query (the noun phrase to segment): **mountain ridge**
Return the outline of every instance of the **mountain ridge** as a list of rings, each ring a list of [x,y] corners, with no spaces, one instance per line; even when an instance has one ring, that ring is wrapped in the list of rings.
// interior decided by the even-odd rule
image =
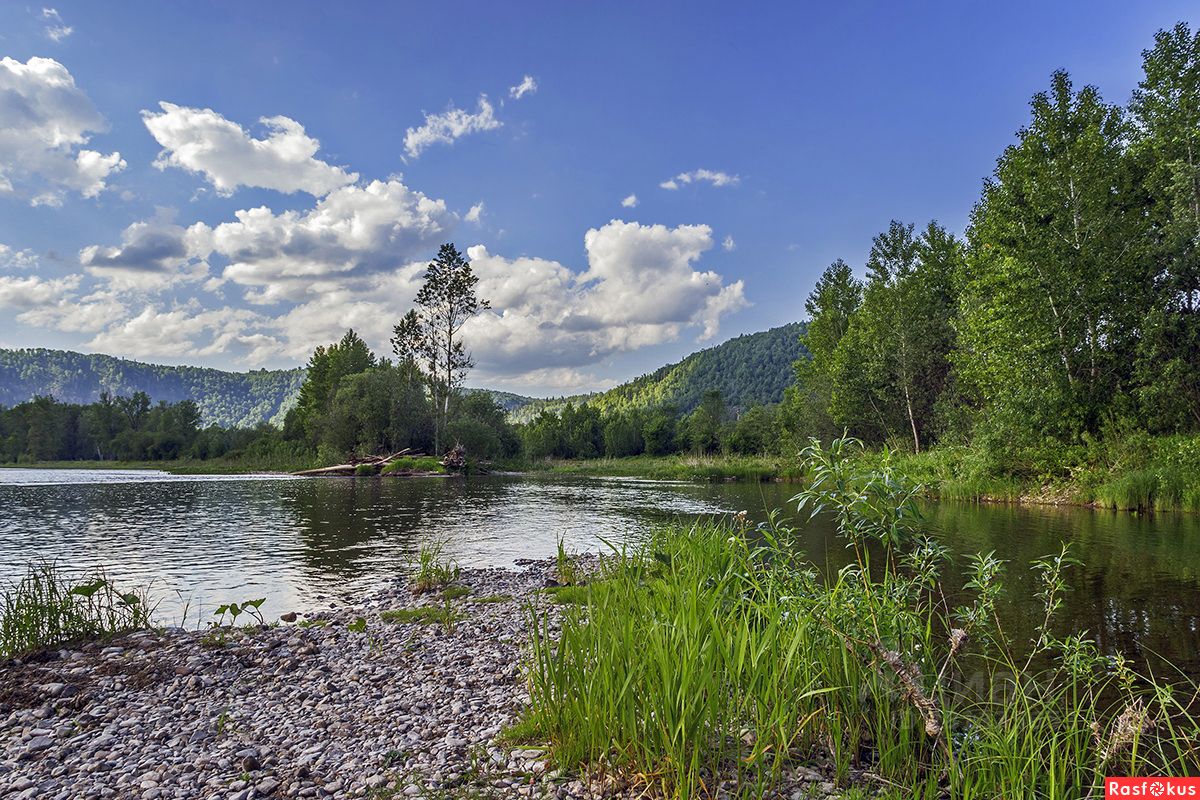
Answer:
[[[227,427],[252,427],[263,422],[279,425],[295,401],[307,370],[303,368],[234,372],[205,367],[159,365],[108,355],[42,348],[0,349],[0,406],[12,406],[39,396],[51,396],[64,403],[93,403],[103,393],[126,396],[143,390],[154,402],[193,399],[200,408],[203,424]],[[805,354],[798,341],[805,323],[791,323],[764,331],[742,335],[692,354],[606,391],[558,398],[535,398],[503,391],[478,388],[468,390],[486,392],[517,421],[527,421],[542,410],[557,410],[569,403],[593,402],[605,410],[666,403],[677,405],[684,414],[696,406],[705,390],[719,388],[731,408],[778,401],[792,378],[791,363]]]

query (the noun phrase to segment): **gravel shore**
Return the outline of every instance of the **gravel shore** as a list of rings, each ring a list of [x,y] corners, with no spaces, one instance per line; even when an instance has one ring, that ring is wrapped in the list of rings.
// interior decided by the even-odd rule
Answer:
[[[540,592],[552,570],[549,563],[533,563],[520,570],[466,569],[458,582],[471,593],[448,602],[437,595],[416,595],[400,584],[375,594],[362,605],[314,612],[293,623],[233,630],[144,632],[0,664],[0,798],[142,798],[213,798],[568,797],[637,796],[627,788],[599,778],[588,782],[553,771],[538,748],[502,746],[494,740],[529,701],[520,670],[530,601],[554,623],[560,609]],[[799,767],[775,796],[791,798],[835,797],[833,787],[817,772]],[[453,624],[397,622],[386,612],[429,605],[445,609],[447,602],[456,616]]]

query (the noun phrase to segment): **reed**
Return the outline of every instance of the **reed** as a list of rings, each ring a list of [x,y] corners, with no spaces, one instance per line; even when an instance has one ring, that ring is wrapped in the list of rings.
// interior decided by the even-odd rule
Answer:
[[[758,797],[792,765],[820,757],[833,763],[838,782],[846,782],[852,768],[867,769],[903,797],[1010,798],[1074,798],[1101,794],[1104,775],[1200,774],[1197,686],[1177,673],[1170,682],[1135,673],[1123,660],[1105,657],[1084,634],[1056,631],[1055,619],[1074,564],[1067,548],[1029,565],[1045,615],[1034,643],[1008,640],[995,612],[1008,566],[991,554],[978,554],[968,564],[962,605],[950,609],[944,597],[945,549],[926,536],[917,501],[923,490],[884,459],[868,474],[858,471],[859,444],[839,439],[826,451],[815,444],[804,452],[812,482],[795,500],[810,512],[832,514],[856,561],[835,575],[823,575],[795,549],[793,532],[773,522],[752,528],[741,518],[660,529],[642,546],[613,553],[577,604],[565,608],[558,635],[534,612],[528,672],[531,702],[519,734],[549,745],[553,758],[565,769],[616,771],[670,798],[704,797],[718,781],[734,781],[742,797]]]

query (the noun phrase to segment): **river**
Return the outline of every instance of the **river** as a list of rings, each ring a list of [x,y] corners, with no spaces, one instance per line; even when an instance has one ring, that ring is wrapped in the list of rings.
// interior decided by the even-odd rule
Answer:
[[[424,541],[445,540],[449,553],[465,566],[510,566],[515,559],[552,556],[560,536],[572,551],[598,550],[635,541],[657,522],[745,510],[760,520],[768,509],[791,509],[794,484],[668,483],[621,479],[505,476],[459,479],[296,479],[278,476],[177,476],[145,470],[53,470],[0,468],[0,584],[20,578],[30,560],[52,560],[69,569],[102,566],[120,586],[149,586],[164,622],[192,627],[208,619],[217,604],[266,596],[265,615],[351,602],[400,573]],[[1083,565],[1073,570],[1059,630],[1089,630],[1105,652],[1121,652],[1140,662],[1162,654],[1193,676],[1200,676],[1200,516],[1169,514],[1143,516],[1086,509],[941,503],[926,508],[928,528],[963,564],[970,553],[992,551],[1009,562],[1003,606],[1005,622],[1020,637],[1039,613],[1029,560],[1055,552],[1065,540]],[[802,522],[801,545],[822,568],[837,569],[848,555],[827,521]]]

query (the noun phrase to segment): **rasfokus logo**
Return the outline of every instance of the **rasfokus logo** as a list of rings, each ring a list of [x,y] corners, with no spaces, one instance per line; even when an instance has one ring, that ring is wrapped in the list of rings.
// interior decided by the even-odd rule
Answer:
[[[1189,797],[1200,798],[1200,778],[1150,777],[1107,777],[1105,781],[1105,798],[1158,798],[1185,798]]]

